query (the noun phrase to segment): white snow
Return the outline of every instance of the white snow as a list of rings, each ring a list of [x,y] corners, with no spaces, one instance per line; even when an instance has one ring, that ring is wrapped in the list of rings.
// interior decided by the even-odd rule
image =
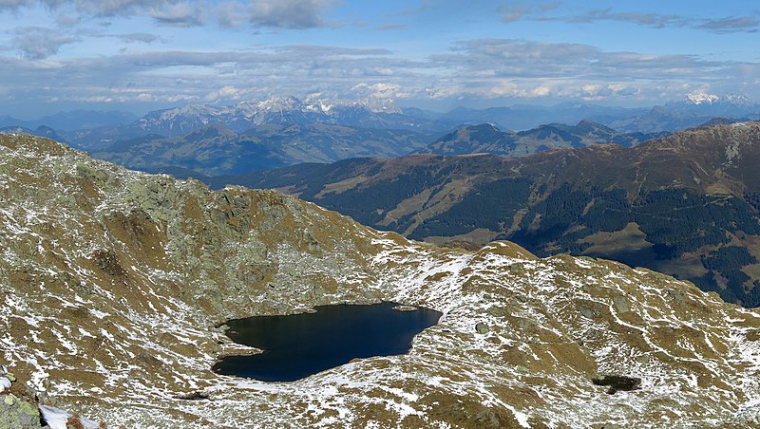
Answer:
[[[0,393],[1,393],[8,389],[12,386],[12,382],[7,378],[0,375]]]

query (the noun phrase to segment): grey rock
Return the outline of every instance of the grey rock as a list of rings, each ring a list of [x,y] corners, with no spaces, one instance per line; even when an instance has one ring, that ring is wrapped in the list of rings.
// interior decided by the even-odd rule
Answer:
[[[477,333],[480,334],[485,334],[489,332],[489,328],[488,325],[482,322],[478,323],[477,323],[475,327]]]
[[[624,297],[619,295],[613,297],[613,303],[615,308],[618,313],[625,313],[630,311],[630,306],[628,300]]]
[[[40,417],[39,411],[35,405],[11,395],[4,395],[0,397],[0,428],[29,429],[34,429],[41,428]]]

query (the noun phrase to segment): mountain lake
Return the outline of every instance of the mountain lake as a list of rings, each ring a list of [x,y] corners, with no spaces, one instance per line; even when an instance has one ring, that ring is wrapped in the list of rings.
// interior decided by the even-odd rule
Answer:
[[[423,330],[438,323],[442,313],[431,309],[401,306],[391,302],[367,305],[332,305],[315,307],[316,312],[287,315],[259,316],[227,321],[225,334],[236,343],[258,348],[263,350],[261,354],[222,357],[213,367],[215,373],[255,379],[268,382],[281,382],[294,381],[342,365],[354,359],[405,354],[410,350],[414,336]]]

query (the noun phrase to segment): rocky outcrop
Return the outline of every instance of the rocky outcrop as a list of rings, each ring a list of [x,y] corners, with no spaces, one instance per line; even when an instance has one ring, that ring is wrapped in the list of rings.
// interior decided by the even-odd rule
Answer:
[[[540,258],[509,242],[495,242],[475,251],[412,242],[394,233],[374,231],[338,214],[276,192],[230,187],[215,193],[199,183],[127,171],[46,140],[23,136],[0,136],[0,350],[0,359],[12,365],[14,374],[62,409],[116,426],[148,428],[263,427],[593,427],[751,427],[760,425],[756,368],[760,367],[760,313],[724,303],[717,296],[667,276],[602,260],[564,256]],[[266,383],[214,375],[210,366],[232,346],[218,325],[229,318],[301,312],[322,304],[379,302],[385,300],[442,311],[441,323],[418,334],[409,354],[358,360],[293,383]],[[611,395],[589,381],[598,374],[620,374],[641,379],[640,388]],[[209,400],[178,399],[190,392],[202,392]]]
[[[4,365],[0,365],[0,428],[17,429],[106,429],[110,427],[103,422],[98,423],[71,413],[43,402],[49,401],[48,395],[38,393],[27,381],[20,382],[13,373],[8,372]]]
[[[641,385],[641,378],[630,377],[619,375],[604,375],[592,379],[592,381],[595,385],[604,386],[609,386],[607,393],[610,394],[614,394],[620,391],[629,391],[639,389]]]
[[[16,376],[7,369],[4,365],[0,365],[0,428],[27,429],[33,429],[41,427],[40,413],[35,403],[36,398],[30,396],[28,390],[18,386]]]
[[[25,400],[18,398],[13,395],[0,395],[0,427],[4,428],[23,429],[34,429],[41,428],[40,413],[35,405]]]

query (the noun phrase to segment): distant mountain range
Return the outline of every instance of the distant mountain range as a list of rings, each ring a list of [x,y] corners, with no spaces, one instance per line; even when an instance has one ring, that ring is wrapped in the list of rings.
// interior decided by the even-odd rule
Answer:
[[[74,110],[76,111],[63,112],[52,115],[45,116],[35,120],[22,120],[9,116],[4,116],[0,117],[0,127],[4,127],[15,126],[33,129],[40,127],[46,127],[55,129],[59,131],[72,131],[80,129],[113,126],[129,123],[137,119],[136,115],[127,112],[113,111]]]
[[[203,105],[191,105],[152,112],[128,124],[112,127],[104,127],[80,130],[70,133],[66,137],[80,148],[90,151],[101,150],[122,141],[153,134],[165,137],[179,137],[212,126],[222,126],[234,132],[241,133],[256,128],[271,126],[306,125],[333,125],[365,129],[400,130],[421,133],[440,132],[450,129],[453,125],[405,115],[398,110],[385,106],[378,107],[370,104],[355,103],[331,105],[321,102],[307,103],[293,97],[277,97],[258,102],[244,102],[232,106],[218,107]]]
[[[479,153],[513,156],[523,156],[558,148],[576,148],[596,144],[618,144],[627,148],[652,139],[662,137],[669,134],[668,132],[650,133],[634,133],[622,134],[610,128],[588,120],[583,120],[574,126],[559,124],[542,125],[534,129],[519,132],[503,131],[491,124],[483,124],[459,128],[418,151],[418,153],[431,153],[447,155],[459,155]]]
[[[367,225],[397,231],[410,237],[440,243],[453,240],[483,244],[494,239],[509,239],[542,256],[561,252],[602,257],[649,268],[691,280],[705,290],[717,291],[724,299],[750,306],[760,306],[760,168],[760,123],[741,123],[697,128],[630,148],[613,145],[594,145],[578,149],[554,150],[519,158],[488,155],[445,156],[428,154],[381,160],[367,158],[346,160],[331,164],[307,164],[231,177],[205,178],[215,188],[229,183],[258,188],[278,188],[352,217]]]
[[[175,172],[183,170],[192,170],[188,175],[200,173],[207,175],[237,174],[253,170],[263,170],[306,162],[332,162],[343,159],[362,156],[389,157],[404,155],[424,147],[433,140],[433,136],[412,131],[362,128],[325,124],[295,124],[283,125],[275,124],[261,126],[239,133],[221,125],[211,125],[179,137],[165,137],[153,134],[119,142],[103,149],[91,152],[95,157],[114,162],[132,169],[155,172]]]
[[[274,97],[259,101],[246,101],[230,106],[217,106],[193,104],[151,112],[139,118],[123,112],[75,111],[56,114],[31,121],[25,121],[6,116],[0,118],[0,127],[22,127],[34,131],[39,127],[52,128],[61,140],[88,151],[101,151],[123,141],[154,135],[159,135],[166,138],[179,137],[210,126],[221,125],[236,133],[243,133],[251,129],[273,125],[334,125],[363,129],[404,130],[425,134],[442,134],[463,126],[489,123],[503,130],[530,130],[545,124],[568,124],[589,121],[614,129],[624,134],[670,132],[697,126],[717,117],[738,120],[758,119],[760,106],[740,96],[720,97],[708,94],[694,93],[682,102],[646,109],[567,103],[550,106],[519,105],[481,109],[458,108],[445,113],[433,112],[415,108],[398,108],[389,100],[339,101],[313,99],[303,100],[293,97]]]
[[[482,109],[462,108],[457,108],[445,113],[425,112],[427,118],[444,122],[453,122],[459,125],[473,125],[483,123],[491,123],[504,130],[526,130],[538,127],[543,124],[554,123],[572,124],[587,119],[604,124],[608,124],[616,120],[636,117],[645,114],[648,109],[640,108],[625,108],[574,103],[564,103],[552,106],[519,105],[507,107],[494,107]],[[422,114],[415,109],[412,114]]]
[[[244,173],[253,170],[264,170],[308,162],[333,162],[354,157],[393,157],[416,153],[432,153],[454,155],[481,153],[515,156],[522,156],[558,148],[583,147],[594,144],[617,144],[632,146],[650,139],[665,136],[666,132],[647,134],[640,133],[622,134],[602,125],[588,121],[582,121],[575,126],[552,124],[521,132],[502,131],[490,123],[463,127],[436,139],[434,135],[405,130],[362,128],[325,124],[288,125],[284,124],[266,124],[238,133],[222,125],[212,125],[178,137],[165,137],[153,134],[115,143],[101,150],[90,151],[94,156],[134,169],[152,172],[167,172],[178,173],[182,176],[212,176]]]
[[[644,114],[638,116],[613,120],[608,123],[611,127],[626,132],[642,132],[646,133],[662,131],[675,131],[698,126],[718,117],[739,121],[760,120],[760,106],[748,103],[734,102],[730,100],[723,101],[703,102],[699,103],[687,102],[662,106],[656,106]]]
[[[49,127],[44,126],[40,126],[33,130],[31,129],[20,126],[5,126],[0,128],[0,134],[29,134],[41,137],[48,138],[60,142],[66,142],[66,139],[61,136],[53,129]]]
[[[564,104],[550,107],[520,106],[479,110],[456,109],[448,113],[436,113],[413,108],[400,109],[388,100],[351,101],[303,100],[292,97],[275,97],[255,102],[248,101],[229,106],[190,105],[151,112],[137,119],[122,112],[77,111],[48,116],[37,121],[18,121],[12,118],[0,118],[0,133],[28,133],[64,142],[101,158],[135,169],[152,172],[170,172],[184,176],[210,176],[242,174],[254,170],[263,170],[310,162],[332,162],[355,157],[394,157],[415,153],[458,155],[481,153],[511,156],[524,156],[559,148],[578,148],[596,144],[617,144],[628,147],[666,135],[676,129],[698,126],[704,123],[731,123],[759,108],[741,97],[718,97],[706,94],[695,94],[686,101],[652,109],[627,109],[579,104]],[[543,118],[579,118],[576,125],[565,125],[556,121],[521,131],[511,131]],[[41,121],[58,126],[39,125]],[[472,120],[487,121],[470,124]]]
[[[675,131],[698,126],[715,117],[723,117],[732,119],[753,120],[760,119],[760,106],[741,96],[718,96],[699,93],[688,95],[683,101],[647,108],[626,108],[575,103],[564,103],[552,106],[519,105],[508,107],[498,107],[479,109],[458,108],[446,113],[436,114],[424,112],[426,118],[445,123],[468,124],[491,123],[505,130],[526,130],[550,123],[576,123],[583,120],[590,120],[607,126],[624,133],[649,133],[667,131]],[[413,110],[410,114],[423,115],[421,111]]]

